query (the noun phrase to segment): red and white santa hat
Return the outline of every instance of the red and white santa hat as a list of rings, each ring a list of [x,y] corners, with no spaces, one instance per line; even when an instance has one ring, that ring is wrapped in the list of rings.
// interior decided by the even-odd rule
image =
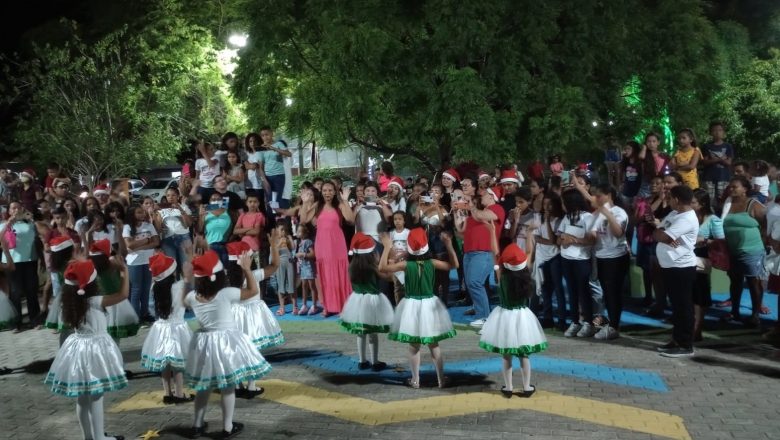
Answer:
[[[348,254],[350,255],[359,254],[369,254],[375,251],[375,243],[373,239],[369,236],[360,232],[358,232],[353,235],[351,242],[350,247]]]
[[[89,250],[89,255],[92,256],[100,255],[111,256],[111,242],[107,239],[102,239],[92,243]]]
[[[392,186],[396,186],[399,190],[399,191],[403,191],[404,189],[404,183],[399,177],[395,176],[390,180],[389,184],[388,182],[388,187],[392,185]]]
[[[515,183],[518,185],[522,184],[521,183],[519,179],[518,180],[517,172],[513,170],[503,170],[501,174],[500,184],[501,183]]]
[[[209,250],[202,255],[194,258],[192,262],[193,270],[193,276],[196,278],[209,277],[211,281],[216,280],[216,274],[224,270],[224,268],[216,252]]]
[[[413,255],[418,256],[425,254],[429,250],[428,241],[427,235],[424,229],[420,228],[415,228],[410,231],[407,240],[407,246],[409,253]]]
[[[481,170],[478,173],[478,180],[482,180],[484,178],[488,178],[492,177],[485,171]]]
[[[93,192],[93,196],[97,197],[101,195],[110,195],[110,192],[107,185],[103,184],[94,187]]]
[[[175,259],[160,252],[161,253],[156,253],[149,258],[149,267],[152,275],[153,281],[158,282],[174,274],[177,268],[177,264]]]
[[[64,273],[64,280],[65,284],[73,286],[78,286],[77,295],[84,295],[86,286],[95,281],[97,277],[97,273],[91,260],[78,260],[76,261],[72,261],[67,267]]]
[[[26,168],[20,173],[20,177],[25,176],[29,178],[30,180],[34,180],[35,178],[35,174],[34,170],[30,168]]]
[[[503,195],[503,190],[500,186],[496,186],[491,188],[487,188],[486,191],[490,194],[496,202],[504,200]]]
[[[521,248],[512,242],[504,250],[500,256],[499,261],[507,270],[518,271],[527,268],[527,256]]]
[[[455,182],[459,182],[460,180],[460,175],[455,169],[451,168],[442,173],[442,177],[447,178],[454,181]]]
[[[74,246],[74,243],[69,236],[58,236],[49,240],[49,244],[51,252],[58,252]]]
[[[243,241],[236,241],[227,243],[226,248],[228,255],[228,259],[231,261],[238,261],[239,257],[244,253],[251,253],[252,251],[250,245]]]

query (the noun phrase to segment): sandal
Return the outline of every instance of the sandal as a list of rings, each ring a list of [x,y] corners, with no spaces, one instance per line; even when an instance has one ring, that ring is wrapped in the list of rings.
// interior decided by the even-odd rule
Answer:
[[[292,314],[294,315],[298,315],[299,314],[299,310],[297,306],[294,306],[292,310]]]
[[[298,309],[298,313],[299,317],[301,315],[306,315],[309,310],[307,306],[305,305]]]
[[[278,316],[282,316],[286,314],[285,310],[283,306],[281,306],[277,309],[276,314]]]
[[[771,314],[771,309],[768,307],[764,305],[761,305],[759,312],[762,315],[766,315]]]
[[[421,388],[420,387],[419,382],[416,382],[411,379],[413,378],[407,378],[405,381],[405,385],[410,388],[417,389]]]
[[[316,305],[312,305],[308,312],[307,316],[311,316],[316,314],[318,310],[318,308]]]
[[[714,307],[721,308],[725,308],[730,307],[732,306],[732,302],[730,299],[728,300],[717,302],[714,305]]]

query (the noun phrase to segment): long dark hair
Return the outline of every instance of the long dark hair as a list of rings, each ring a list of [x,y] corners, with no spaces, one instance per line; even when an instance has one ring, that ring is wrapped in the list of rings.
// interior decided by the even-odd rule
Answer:
[[[622,200],[618,197],[616,189],[611,185],[607,183],[601,183],[592,188],[599,193],[605,195],[609,195],[611,199],[613,205],[618,206],[622,208]]]
[[[126,213],[125,224],[130,225],[130,233],[131,237],[135,236],[137,232],[137,227],[136,223],[139,222],[136,220],[135,213],[137,209],[143,209],[143,207],[136,203],[132,203],[129,207]]]
[[[111,218],[110,214],[113,210],[118,212],[118,218],[123,221],[125,220],[125,207],[121,203],[114,201],[108,203],[104,209],[104,213],[106,220]]]
[[[243,270],[238,264],[237,261],[228,261],[226,267],[225,265],[227,282],[228,286],[232,287],[241,288],[245,281]]]
[[[51,252],[51,266],[52,270],[58,272],[62,272],[66,269],[68,262],[72,259],[74,247],[70,246],[60,251],[56,251]]]
[[[502,273],[501,281],[506,283],[505,290],[510,298],[517,300],[520,299],[527,299],[531,297],[535,289],[533,280],[531,278],[530,271],[526,268],[518,271],[514,271],[503,268]]]
[[[701,222],[707,216],[715,214],[711,205],[711,201],[709,193],[705,190],[700,188],[695,190],[693,194],[699,205],[699,208],[696,213]]]
[[[90,227],[94,224],[95,220],[98,218],[102,219],[103,223],[103,227],[102,230],[107,233],[108,231],[108,224],[106,220],[106,215],[102,212],[98,210],[94,211],[89,211],[87,215],[87,226]]]
[[[94,296],[98,293],[97,283],[94,281],[84,287],[85,295],[78,295],[79,286],[75,286],[67,284],[62,285],[62,308],[63,322],[73,329],[77,329],[84,323],[89,306],[88,299]]]
[[[369,253],[367,254],[357,254],[353,255],[349,266],[349,274],[351,282],[355,284],[363,284],[372,283],[376,280],[377,262],[377,258],[375,253]]]
[[[215,279],[213,282],[208,276],[204,277],[196,277],[194,283],[194,289],[196,293],[207,299],[212,299],[222,288],[226,287],[226,276],[224,271],[220,271],[215,274]]]
[[[552,206],[552,211],[551,216],[560,219],[562,218],[564,214],[561,197],[556,193],[551,191],[551,192],[545,194],[544,199],[548,199]]]
[[[324,181],[322,185],[323,189],[325,185],[329,185],[333,186],[334,194],[330,204],[337,212],[341,215],[338,208],[340,202],[339,195],[337,191],[336,186],[333,182],[329,181]],[[315,212],[315,216],[319,216],[321,212],[325,205],[325,201],[321,189],[320,192],[315,194],[317,201],[317,206]]]
[[[568,189],[562,193],[562,201],[566,211],[566,216],[571,224],[573,225],[579,222],[581,212],[587,210],[587,203],[581,193],[576,189]]]
[[[102,253],[97,255],[90,255],[89,257],[95,267],[95,270],[100,274],[104,272],[109,269],[110,265],[109,256],[103,255]]]
[[[152,286],[153,297],[155,304],[155,312],[158,317],[162,319],[167,319],[172,312],[172,297],[171,292],[173,284],[175,281],[175,274],[171,274],[162,280],[154,282]]]
[[[656,172],[655,164],[655,160],[652,154],[648,149],[645,156],[643,166],[643,175],[649,178],[661,174],[658,172]],[[658,133],[650,131],[646,134],[644,138],[645,144],[650,137],[655,137],[659,142],[659,149],[661,142],[661,137]],[[660,155],[660,149],[659,152]]]
[[[633,140],[628,140],[625,145],[631,147],[631,154],[628,158],[624,158],[630,162],[635,164],[639,162],[638,155],[641,149],[639,143]],[[625,167],[625,161],[624,164]]]

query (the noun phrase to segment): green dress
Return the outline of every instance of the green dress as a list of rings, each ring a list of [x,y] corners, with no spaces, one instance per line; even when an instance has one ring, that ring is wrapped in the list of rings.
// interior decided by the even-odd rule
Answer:
[[[388,333],[393,320],[393,309],[388,299],[378,288],[376,276],[372,276],[368,282],[360,284],[352,281],[353,292],[347,299],[340,315],[340,324],[346,331],[358,335],[362,335],[374,333]]]
[[[140,327],[138,316],[129,301],[126,299],[119,303],[109,307],[106,310],[108,325],[107,331],[110,336],[115,339],[125,338],[133,336],[137,334]],[[98,274],[97,280],[99,295],[111,295],[119,292],[122,285],[122,280],[120,274],[113,270],[108,270]]]

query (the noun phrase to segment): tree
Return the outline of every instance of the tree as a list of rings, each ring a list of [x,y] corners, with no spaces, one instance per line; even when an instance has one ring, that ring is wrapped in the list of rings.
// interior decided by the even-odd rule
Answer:
[[[377,153],[411,155],[431,171],[454,158],[487,164],[536,155],[543,151],[566,151],[568,155],[593,147],[609,135],[627,138],[664,111],[684,125],[700,119],[718,90],[714,70],[706,63],[693,62],[703,59],[717,63],[716,35],[698,0],[677,0],[606,2],[579,2],[575,0],[463,2],[454,0],[398,1],[363,1],[271,0],[254,3],[244,11],[250,40],[241,57],[233,86],[234,94],[246,104],[250,125],[271,124],[307,138],[313,133],[331,147],[355,142]],[[624,85],[637,75],[643,86],[642,107],[625,106]],[[593,121],[614,121],[607,132],[593,129]]]
[[[187,139],[201,134],[225,131],[227,125],[236,123],[234,107],[226,92],[226,84],[217,64],[212,40],[208,32],[179,18],[177,3],[161,0],[133,25],[137,26],[132,34],[124,27],[89,43],[80,38],[78,25],[69,22],[72,37],[62,45],[35,46],[33,59],[18,63],[8,58],[2,59],[8,85],[3,94],[7,104],[21,105],[23,112],[17,117],[14,138],[22,159],[41,163],[55,161],[77,174],[92,176],[103,174],[116,176],[134,172],[154,164],[171,160]]]

